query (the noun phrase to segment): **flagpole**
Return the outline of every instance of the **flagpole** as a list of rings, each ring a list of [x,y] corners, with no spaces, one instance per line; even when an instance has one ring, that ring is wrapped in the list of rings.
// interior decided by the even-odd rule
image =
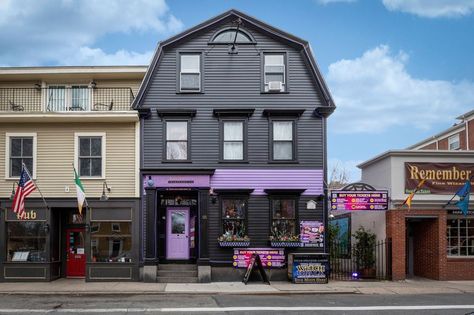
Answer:
[[[31,179],[34,185],[38,191],[47,209],[51,209],[50,208],[45,199],[41,191],[37,185],[35,180],[31,175],[29,171],[24,163],[22,163],[22,165],[28,175]]]

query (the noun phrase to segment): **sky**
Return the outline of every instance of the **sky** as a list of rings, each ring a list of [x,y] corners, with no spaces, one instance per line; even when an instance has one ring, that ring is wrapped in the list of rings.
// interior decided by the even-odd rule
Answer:
[[[0,66],[110,65],[147,65],[158,42],[233,7],[310,42],[317,61],[337,106],[336,112],[328,119],[328,161],[330,172],[334,167],[347,171],[351,181],[357,181],[361,175],[356,165],[390,149],[403,149],[453,125],[456,117],[474,108],[474,0],[221,0],[41,0],[0,0]]]

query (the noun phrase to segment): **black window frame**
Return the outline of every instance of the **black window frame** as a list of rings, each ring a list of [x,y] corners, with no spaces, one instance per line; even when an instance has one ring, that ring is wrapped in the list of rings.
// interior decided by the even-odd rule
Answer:
[[[12,171],[13,171],[12,164],[13,166],[12,160],[16,159],[20,159],[23,164],[25,159],[31,159],[31,167],[28,167],[28,170],[33,177],[35,173],[35,137],[33,136],[11,135],[8,140],[9,141],[8,164],[9,162],[8,178],[15,178],[21,176],[21,167],[19,175],[14,175]],[[12,144],[13,140],[20,140],[21,142],[20,146],[21,156],[13,156],[12,153],[13,146]],[[31,156],[24,156],[23,153],[24,149],[23,144],[25,139],[31,140]]]
[[[220,158],[219,162],[224,163],[243,163],[248,162],[248,117],[229,117],[227,118],[220,118],[219,121],[220,143],[219,148],[220,146]],[[224,159],[224,143],[226,142],[224,138],[224,126],[226,122],[242,122],[242,134],[243,152],[243,158],[239,160]],[[236,141],[228,141],[231,142],[238,142]]]
[[[250,197],[248,193],[237,193],[230,192],[226,193],[219,193],[219,221],[220,229],[219,227],[220,235],[224,235],[224,220],[239,220],[244,222],[244,236],[249,236],[248,222],[248,218],[249,202]],[[239,219],[225,218],[223,212],[223,208],[224,200],[245,200],[246,205],[245,206],[245,215],[244,219]]]
[[[273,194],[268,196],[269,204],[269,235],[272,236],[273,222],[277,220],[293,220],[294,222],[294,226],[295,230],[293,235],[295,236],[299,234],[300,234],[299,229],[299,209],[300,195],[287,194],[277,195],[278,194],[273,195]],[[276,200],[293,200],[295,204],[294,215],[294,219],[274,219],[273,216],[273,202]]]
[[[102,135],[81,135],[77,136],[77,161],[78,173],[80,177],[91,178],[104,178],[104,148],[104,136]],[[100,175],[86,175],[82,174],[81,167],[81,159],[90,159],[92,164],[92,158],[97,160],[98,156],[93,156],[92,153],[92,148],[90,148],[91,155],[89,156],[81,156],[81,139],[83,139],[88,137],[89,141],[93,138],[97,138],[100,139],[100,149],[101,153],[100,158],[101,171]],[[92,165],[91,165],[90,169],[90,173],[92,173]]]
[[[162,163],[191,163],[191,147],[192,143],[191,138],[191,118],[187,117],[181,117],[183,118],[175,117],[171,118],[163,118],[163,148]],[[167,145],[169,141],[167,139],[167,122],[187,122],[187,154],[186,159],[175,160],[167,158]],[[179,142],[178,140],[174,142]],[[173,142],[173,140],[170,141]]]
[[[293,163],[298,162],[297,151],[298,151],[297,144],[297,125],[298,119],[293,117],[269,117],[269,162],[274,163]],[[273,127],[274,127],[273,122],[279,122],[277,121],[286,122],[292,122],[293,126],[292,131],[293,132],[292,139],[292,159],[275,159],[274,156],[274,149],[273,149],[275,141],[273,137],[274,136]],[[283,140],[279,142],[284,142]]]
[[[203,52],[198,50],[179,50],[176,54],[176,94],[200,94],[204,93],[204,79],[203,81],[204,73],[204,62],[205,60]],[[200,85],[199,90],[189,89],[181,89],[181,55],[199,55],[199,83]]]
[[[264,50],[261,56],[261,94],[290,94],[290,86],[289,73],[288,52],[283,50]],[[283,91],[265,91],[266,84],[265,81],[265,55],[283,55],[284,67],[284,80],[283,87],[284,85]]]
[[[235,31],[238,29],[235,27],[227,27],[225,28],[219,29],[219,30],[215,32],[211,38],[208,43],[208,45],[226,45],[233,44],[233,41],[225,42],[217,42],[215,41],[216,37],[225,32],[231,31]],[[235,44],[242,45],[255,45],[256,41],[252,35],[247,30],[240,28],[237,31],[245,35],[249,40],[248,42],[236,41]]]

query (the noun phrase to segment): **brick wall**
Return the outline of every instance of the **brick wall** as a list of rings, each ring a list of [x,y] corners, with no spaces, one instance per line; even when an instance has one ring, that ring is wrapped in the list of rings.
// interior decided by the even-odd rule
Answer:
[[[474,150],[474,120],[472,120],[468,122],[468,126],[469,132],[468,136],[469,140],[469,148],[470,150]]]
[[[421,148],[419,149],[422,150],[436,150],[437,148],[436,142],[434,142]]]
[[[474,280],[474,258],[448,258],[447,261],[446,270],[444,279],[449,280]]]
[[[417,276],[433,279],[439,279],[439,260],[438,258],[440,254],[439,236],[438,228],[439,226],[438,219],[430,219],[428,220],[422,220],[421,222],[411,223],[413,227],[413,243],[414,275]]]

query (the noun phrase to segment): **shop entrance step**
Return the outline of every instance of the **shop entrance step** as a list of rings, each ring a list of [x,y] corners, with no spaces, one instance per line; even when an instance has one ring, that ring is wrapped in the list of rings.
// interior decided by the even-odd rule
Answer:
[[[197,265],[193,264],[159,264],[157,272],[157,282],[162,283],[198,283],[198,274]]]

